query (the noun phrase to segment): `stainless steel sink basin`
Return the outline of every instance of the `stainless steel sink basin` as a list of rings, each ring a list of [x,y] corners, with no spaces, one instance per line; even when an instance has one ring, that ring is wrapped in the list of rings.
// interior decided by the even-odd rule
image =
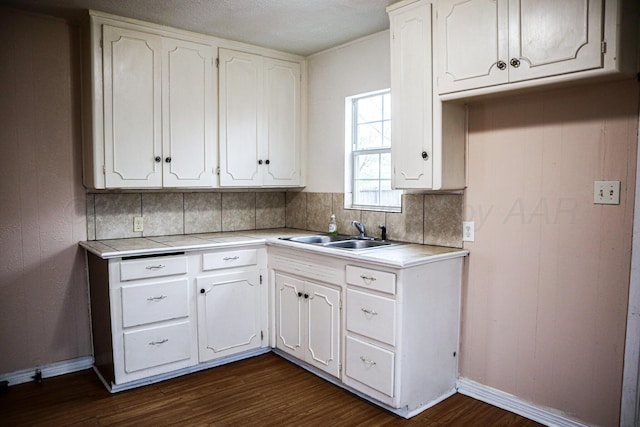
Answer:
[[[373,240],[367,240],[357,239],[351,236],[347,236],[309,235],[304,236],[284,237],[279,239],[305,244],[311,244],[331,248],[351,250],[357,250],[377,248],[387,247],[402,244],[402,242]]]
[[[345,240],[350,238],[349,237],[343,236],[336,236],[314,235],[310,235],[308,236],[300,236],[285,238],[282,240],[287,240],[302,243],[314,244],[323,243],[321,244]]]
[[[399,243],[386,241],[366,240],[347,240],[341,241],[328,243],[323,246],[329,247],[345,249],[361,249],[391,246]]]

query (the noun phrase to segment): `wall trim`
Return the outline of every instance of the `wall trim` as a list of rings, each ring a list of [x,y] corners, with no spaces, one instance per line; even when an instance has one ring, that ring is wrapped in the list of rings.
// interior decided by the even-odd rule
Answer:
[[[476,382],[466,378],[459,378],[457,382],[457,388],[459,393],[473,398],[514,413],[548,426],[577,427],[586,427],[587,425],[570,418],[566,415],[550,408],[538,406],[505,392]]]
[[[40,369],[43,378],[47,378],[84,370],[92,368],[95,359],[91,356],[82,357],[58,362],[46,365],[38,366],[5,374],[0,374],[0,381],[8,381],[10,386],[33,381],[33,376],[35,375],[36,369]]]

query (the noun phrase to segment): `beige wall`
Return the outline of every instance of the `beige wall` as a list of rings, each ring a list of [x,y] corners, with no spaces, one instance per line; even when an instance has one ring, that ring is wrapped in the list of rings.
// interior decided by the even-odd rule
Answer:
[[[466,192],[465,219],[476,221],[475,242],[464,244],[470,250],[464,294],[460,371],[462,376],[542,406],[551,407],[589,423],[606,426],[618,425],[623,360],[633,218],[638,115],[638,82],[628,81],[577,87],[471,105],[469,117],[469,186]],[[595,180],[619,180],[623,183],[620,206],[593,205],[593,185]]]
[[[77,87],[77,59],[75,53],[75,31],[61,21],[11,12],[0,8],[0,37],[3,47],[0,51],[0,168],[1,172],[0,184],[0,374],[79,357],[91,354],[87,294],[83,257],[77,245],[77,241],[86,239],[85,198],[81,182],[79,122]]]

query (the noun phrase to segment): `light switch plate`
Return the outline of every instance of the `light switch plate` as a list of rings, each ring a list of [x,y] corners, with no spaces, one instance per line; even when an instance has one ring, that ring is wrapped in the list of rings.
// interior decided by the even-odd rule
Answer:
[[[474,222],[472,221],[463,221],[463,236],[462,240],[466,242],[474,242],[475,238]]]
[[[620,181],[595,181],[594,186],[594,204],[603,204],[620,205],[620,188],[621,184]]]

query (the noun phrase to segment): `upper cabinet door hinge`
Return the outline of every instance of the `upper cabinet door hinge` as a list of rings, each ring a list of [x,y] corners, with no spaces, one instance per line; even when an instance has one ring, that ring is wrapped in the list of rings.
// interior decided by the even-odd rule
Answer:
[[[215,64],[216,68],[219,68],[219,58],[216,58],[215,60]]]
[[[261,331],[261,342],[264,338],[264,334],[262,330]]]
[[[602,41],[601,44],[601,53],[604,54],[606,53],[606,46],[607,42],[606,41]]]
[[[259,277],[259,283],[262,284],[263,282],[263,277],[261,274]]]

